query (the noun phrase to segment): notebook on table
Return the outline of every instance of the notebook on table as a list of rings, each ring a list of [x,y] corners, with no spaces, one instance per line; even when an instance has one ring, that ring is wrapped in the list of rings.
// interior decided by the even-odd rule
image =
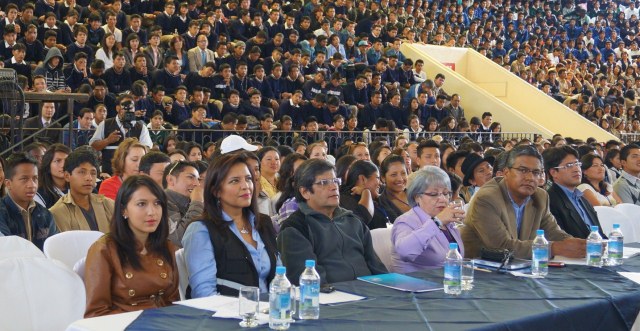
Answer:
[[[382,286],[402,291],[411,292],[424,292],[442,290],[444,286],[440,283],[437,283],[397,273],[374,275],[358,277],[357,279],[363,281]]]

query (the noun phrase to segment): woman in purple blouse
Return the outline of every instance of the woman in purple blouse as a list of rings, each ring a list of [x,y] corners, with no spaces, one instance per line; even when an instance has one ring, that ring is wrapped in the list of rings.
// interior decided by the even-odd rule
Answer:
[[[450,243],[454,242],[458,243],[460,253],[464,254],[463,244],[458,230],[454,227],[454,223],[463,221],[465,214],[463,210],[449,206],[451,195],[451,187],[449,177],[442,169],[433,166],[429,166],[412,175],[407,192],[407,196],[411,209],[397,218],[392,229],[392,234],[391,238],[394,249],[392,254],[393,264],[391,269],[395,272],[406,273],[433,267],[442,267]]]

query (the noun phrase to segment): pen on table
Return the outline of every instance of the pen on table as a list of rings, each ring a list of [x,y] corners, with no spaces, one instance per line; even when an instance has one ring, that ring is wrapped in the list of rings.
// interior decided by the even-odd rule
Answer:
[[[472,268],[475,270],[486,272],[490,272],[489,273],[493,271],[487,269],[476,267]]]

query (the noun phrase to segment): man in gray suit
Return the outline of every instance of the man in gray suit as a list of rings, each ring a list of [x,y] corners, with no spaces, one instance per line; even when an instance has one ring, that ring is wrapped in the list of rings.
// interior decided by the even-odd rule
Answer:
[[[208,48],[208,40],[206,34],[201,33],[196,36],[197,46],[189,50],[188,50],[187,54],[189,63],[189,68],[191,72],[195,72],[199,71],[203,67],[206,62],[215,62],[214,56],[214,52]]]
[[[551,241],[550,252],[551,256],[560,255],[573,258],[580,258],[585,256],[586,243],[584,239],[574,238],[561,229],[549,209],[549,198],[547,192],[538,187],[538,181],[544,174],[542,158],[534,146],[518,146],[510,151],[503,178],[495,178],[487,183],[477,192],[468,209],[465,224],[461,233],[464,244],[466,257],[479,257],[481,248],[494,249],[510,249],[517,258],[531,258],[531,249],[533,240],[536,236],[536,230],[543,229],[547,240]]]

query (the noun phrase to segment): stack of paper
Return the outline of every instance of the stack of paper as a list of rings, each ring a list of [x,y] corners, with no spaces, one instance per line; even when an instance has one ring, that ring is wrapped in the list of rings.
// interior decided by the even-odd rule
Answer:
[[[223,318],[242,319],[239,314],[239,301],[237,297],[230,297],[218,295],[213,296],[174,302],[174,304],[178,304],[198,309],[214,311],[213,317]],[[266,324],[269,320],[269,316],[261,312],[266,308],[268,312],[269,302],[260,302],[259,313],[257,317],[257,322],[260,324]]]

